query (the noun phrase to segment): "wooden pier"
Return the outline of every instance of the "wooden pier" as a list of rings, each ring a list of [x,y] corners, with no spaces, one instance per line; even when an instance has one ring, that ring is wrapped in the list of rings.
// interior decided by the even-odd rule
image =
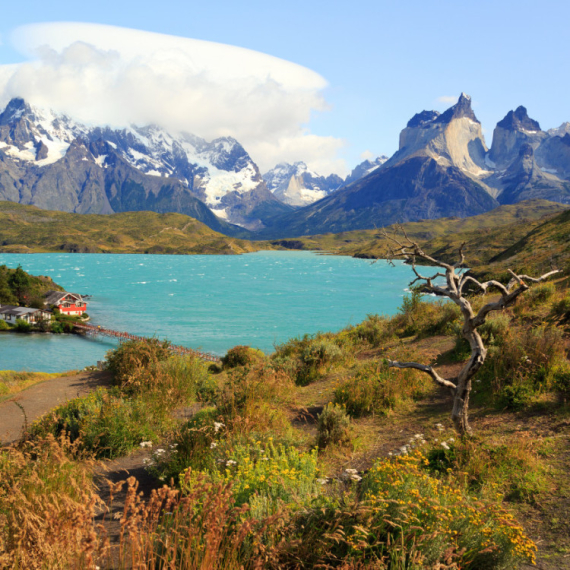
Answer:
[[[104,327],[87,324],[76,324],[73,326],[88,335],[94,336],[101,335],[119,339],[120,340],[127,340],[144,341],[149,338],[134,335],[124,332],[115,331]],[[206,361],[213,362],[218,362],[221,360],[216,356],[211,354],[198,351],[181,346],[170,344],[169,349],[173,352],[180,355],[192,355]]]

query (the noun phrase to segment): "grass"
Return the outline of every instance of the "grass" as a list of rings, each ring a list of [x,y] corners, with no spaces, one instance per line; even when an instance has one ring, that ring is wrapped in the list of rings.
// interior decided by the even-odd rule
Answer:
[[[0,402],[1,402],[29,387],[47,380],[59,377],[67,376],[76,373],[76,371],[70,371],[59,373],[24,372],[4,370],[0,372]]]

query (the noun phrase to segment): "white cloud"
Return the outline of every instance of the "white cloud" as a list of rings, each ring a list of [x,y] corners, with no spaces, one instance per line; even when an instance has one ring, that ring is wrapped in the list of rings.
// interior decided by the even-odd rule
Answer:
[[[222,44],[97,24],[53,23],[26,26],[15,31],[11,39],[16,47],[31,58],[27,63],[0,67],[0,103],[5,104],[11,97],[21,96],[33,104],[50,108],[91,124],[107,124],[118,127],[131,123],[141,124],[155,123],[171,130],[188,131],[208,139],[230,135],[240,141],[264,172],[280,161],[303,160],[319,173],[344,172],[346,164],[336,156],[344,142],[339,139],[311,134],[307,127],[312,112],[328,110],[321,90],[328,84],[320,75],[299,65],[251,50]]]
[[[441,96],[436,99],[437,104],[438,103],[449,104],[453,105],[457,102],[458,98],[457,96]]]
[[[367,160],[371,160],[375,159],[377,155],[376,155],[369,150],[365,150],[365,151],[361,153],[360,158],[363,161]]]

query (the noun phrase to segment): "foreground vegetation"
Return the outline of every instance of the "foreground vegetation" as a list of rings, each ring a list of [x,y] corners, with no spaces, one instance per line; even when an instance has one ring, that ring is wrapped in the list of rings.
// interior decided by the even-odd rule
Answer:
[[[509,569],[534,561],[536,554],[561,569],[570,546],[568,527],[568,457],[570,378],[567,339],[570,316],[569,276],[564,274],[554,282],[543,284],[522,295],[515,306],[498,313],[480,328],[489,352],[472,394],[474,437],[458,438],[449,419],[450,396],[419,371],[389,369],[386,359],[428,361],[451,377],[470,353],[460,334],[459,312],[452,304],[424,300],[417,291],[406,297],[396,317],[370,316],[360,324],[342,331],[289,340],[269,356],[248,347],[234,347],[217,366],[170,354],[167,342],[126,342],[107,357],[114,384],[59,407],[32,426],[27,442],[0,452],[0,566],[12,568],[270,568]],[[145,462],[158,483],[151,497],[140,496],[135,478],[129,478],[116,542],[109,539],[109,521],[101,523],[102,493],[92,479],[97,460],[127,455],[133,451],[146,452]],[[489,300],[487,296],[472,297],[475,311]],[[119,494],[121,485],[111,484],[111,495]]]

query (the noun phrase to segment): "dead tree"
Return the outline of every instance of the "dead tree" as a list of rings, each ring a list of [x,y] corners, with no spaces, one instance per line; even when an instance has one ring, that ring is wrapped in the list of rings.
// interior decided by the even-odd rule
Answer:
[[[487,354],[487,350],[477,329],[483,324],[489,314],[512,305],[520,295],[530,288],[526,282],[538,283],[559,272],[555,270],[536,278],[517,274],[509,269],[512,278],[507,286],[495,280],[481,282],[460,270],[465,265],[464,244],[459,248],[459,261],[452,265],[438,260],[425,253],[417,242],[412,241],[407,235],[404,229],[399,228],[403,235],[402,239],[383,233],[389,244],[388,261],[398,258],[403,259],[411,265],[416,277],[409,286],[421,283],[424,290],[448,298],[459,307],[463,319],[462,336],[469,343],[471,351],[470,358],[456,377],[450,378],[443,378],[430,366],[414,362],[403,362],[388,360],[388,366],[398,368],[413,368],[430,375],[437,384],[450,390],[453,396],[453,407],[451,416],[457,431],[461,434],[470,433],[471,429],[468,422],[469,398],[472,386],[472,379],[484,362]],[[485,293],[494,288],[500,295],[499,299],[486,304],[475,314],[466,293],[476,291]],[[443,270],[429,277],[420,274],[416,265],[418,259]],[[444,284],[434,284],[438,278],[446,279]]]

